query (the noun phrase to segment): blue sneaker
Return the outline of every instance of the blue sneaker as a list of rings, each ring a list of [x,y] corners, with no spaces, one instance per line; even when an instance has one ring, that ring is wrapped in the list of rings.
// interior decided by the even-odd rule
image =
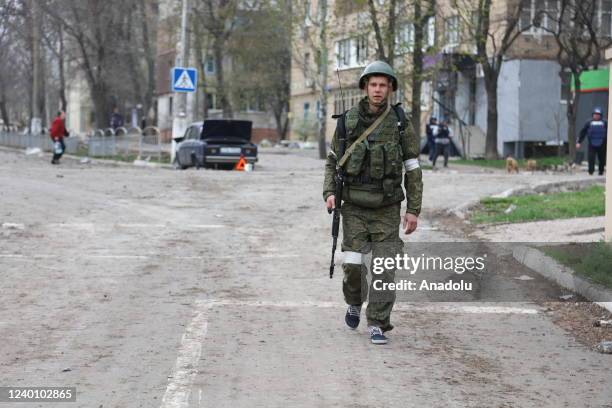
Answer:
[[[356,329],[358,326],[360,321],[360,317],[361,305],[349,305],[349,306],[345,315],[345,321],[348,326],[352,329]]]
[[[369,326],[368,329],[369,335],[370,333],[371,342],[378,345],[381,344],[387,344],[388,340],[384,335],[382,331],[379,327],[375,326]]]

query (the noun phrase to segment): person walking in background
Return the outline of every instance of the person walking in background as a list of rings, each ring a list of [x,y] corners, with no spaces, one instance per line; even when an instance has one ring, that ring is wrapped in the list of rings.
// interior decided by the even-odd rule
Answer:
[[[433,163],[433,159],[435,152],[435,137],[437,134],[439,128],[437,122],[437,118],[431,117],[429,122],[426,126],[426,133],[427,141],[429,156],[429,161]]]
[[[448,126],[448,121],[442,121],[439,127],[437,134],[435,138],[435,151],[432,164],[435,169],[437,158],[441,153],[444,157],[444,167],[448,167],[448,162],[450,147],[450,138],[452,137],[450,128]]]
[[[70,133],[66,130],[65,123],[65,111],[59,111],[56,117],[52,123],[50,131],[50,136],[54,144],[53,151],[53,157],[51,163],[54,164],[59,164],[59,161],[63,154],[65,149],[64,137],[68,137]]]
[[[578,143],[576,145],[576,149],[580,149],[581,144],[586,137],[588,137],[589,144],[588,149],[588,171],[589,175],[593,175],[595,168],[595,160],[597,156],[599,170],[598,173],[600,176],[604,174],[604,169],[606,161],[607,129],[608,125],[606,120],[603,117],[603,113],[601,108],[598,107],[593,110],[592,119],[587,122],[580,132]]]
[[[115,131],[119,128],[124,126],[124,120],[123,116],[119,113],[119,108],[115,107],[111,116],[110,121],[110,127]]]

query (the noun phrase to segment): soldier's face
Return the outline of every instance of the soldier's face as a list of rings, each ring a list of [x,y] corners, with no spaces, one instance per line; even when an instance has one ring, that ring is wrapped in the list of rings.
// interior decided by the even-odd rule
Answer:
[[[601,115],[599,113],[595,113],[592,115],[594,120],[597,121],[601,120]]]
[[[369,78],[367,85],[367,93],[368,97],[371,101],[375,103],[379,103],[383,101],[388,95],[390,91],[390,80],[385,76],[373,76]]]

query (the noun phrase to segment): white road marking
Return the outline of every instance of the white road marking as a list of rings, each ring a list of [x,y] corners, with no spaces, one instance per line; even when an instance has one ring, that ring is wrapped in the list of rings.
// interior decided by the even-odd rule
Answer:
[[[395,303],[394,311],[419,312],[446,313],[487,314],[537,314],[538,310],[535,308],[475,304],[473,303],[469,304],[438,302],[408,303]],[[346,307],[345,303],[324,301],[248,301],[217,299],[213,299],[201,301],[213,305],[237,306],[248,307],[295,308],[311,307],[322,308],[341,308]]]
[[[217,224],[195,224],[191,225],[187,224],[182,224],[178,226],[175,224],[159,224],[137,223],[50,223],[46,226],[53,228],[72,228],[92,230],[97,227],[100,228],[110,228],[114,227],[123,228],[140,228],[138,229],[149,228],[161,229],[164,228],[174,228],[187,229],[191,228],[200,229],[216,229],[225,228],[227,225]]]
[[[191,256],[170,256],[166,254],[141,254],[143,255],[134,254],[78,254],[78,258],[95,259],[154,259],[162,257],[166,259],[191,260],[229,260],[236,259],[236,256],[199,256],[195,255]],[[57,258],[58,254],[12,254],[8,253],[2,254],[0,252],[0,258],[13,259],[21,259],[25,260],[36,259],[50,259]],[[260,257],[267,259],[282,259],[299,257],[298,255],[288,254],[261,254]]]
[[[196,301],[194,316],[183,334],[178,351],[178,355],[172,375],[170,376],[166,390],[162,400],[161,408],[180,408],[189,406],[189,399],[191,391],[191,387],[194,378],[197,373],[197,365],[202,352],[202,344],[206,336],[208,323],[208,312],[213,304],[209,302]],[[201,401],[201,392],[199,398]]]

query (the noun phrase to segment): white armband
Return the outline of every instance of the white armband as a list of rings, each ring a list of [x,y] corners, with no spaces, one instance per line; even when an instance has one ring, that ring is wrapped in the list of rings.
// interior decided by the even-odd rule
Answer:
[[[404,165],[407,172],[420,168],[419,162],[420,161],[416,158],[412,159],[409,159],[405,161],[404,160]]]

